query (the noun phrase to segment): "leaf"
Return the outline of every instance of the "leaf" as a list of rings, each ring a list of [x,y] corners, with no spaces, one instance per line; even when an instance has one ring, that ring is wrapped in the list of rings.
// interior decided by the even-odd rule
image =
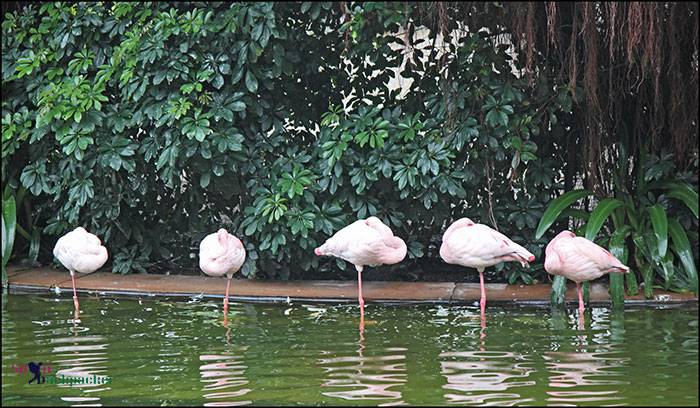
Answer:
[[[697,271],[689,241],[687,235],[678,221],[672,218],[668,223],[668,228],[673,244],[672,248],[680,259],[684,267],[688,281],[693,292],[698,293],[698,278]]]
[[[3,271],[8,262],[11,255],[15,236],[16,224],[16,205],[14,196],[10,195],[7,199],[2,199],[2,265]]]
[[[592,212],[586,225],[585,238],[594,241],[598,232],[604,223],[613,211],[624,204],[621,200],[614,198],[606,198],[599,202],[594,211]]]
[[[210,183],[211,173],[207,172],[206,172],[202,174],[200,178],[200,185],[202,188],[206,188],[209,184]]]
[[[684,202],[688,208],[692,211],[696,218],[698,218],[698,192],[694,190],[691,186],[686,183],[681,182],[677,182],[670,185],[670,190],[666,196],[678,199]]]
[[[220,89],[224,84],[224,79],[222,75],[220,74],[218,74],[214,79],[212,82],[212,84],[216,89]]]
[[[550,301],[552,305],[561,305],[565,303],[566,282],[566,278],[560,275],[556,275],[553,279]]]
[[[541,238],[548,228],[553,224],[564,209],[565,209],[575,202],[582,198],[593,194],[589,190],[573,190],[564,194],[552,201],[541,218],[534,237],[537,239]]]
[[[668,224],[666,212],[660,205],[655,205],[648,208],[650,215],[655,235],[656,235],[658,248],[658,255],[662,258],[666,256],[668,239]]]
[[[626,264],[628,255],[626,245],[626,239],[631,231],[631,226],[626,225],[621,228],[617,229],[612,233],[609,244],[609,251],[624,264]],[[610,284],[609,291],[611,298],[614,307],[624,306],[624,274],[616,273],[610,273]]]
[[[40,244],[41,243],[40,238],[40,229],[35,228],[32,232],[30,243],[30,247],[28,255],[29,259],[36,263],[39,254]]]
[[[258,88],[258,81],[254,75],[249,69],[246,74],[245,81],[247,89],[252,93],[256,93]]]

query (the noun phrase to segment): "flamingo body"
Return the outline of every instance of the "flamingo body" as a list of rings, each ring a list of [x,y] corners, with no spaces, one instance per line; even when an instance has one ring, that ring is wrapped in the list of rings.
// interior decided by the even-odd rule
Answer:
[[[316,256],[332,256],[340,258],[354,265],[358,272],[358,301],[360,305],[361,313],[360,331],[363,329],[364,307],[364,300],[362,296],[361,275],[364,266],[373,266],[385,264],[395,264],[400,262],[405,258],[407,251],[406,243],[401,239],[395,236],[389,227],[382,223],[379,218],[373,216],[366,219],[361,219],[343,228],[337,232],[322,245],[314,250]]]
[[[481,308],[482,326],[484,326],[485,316],[486,293],[484,285],[483,272],[485,268],[506,261],[518,261],[524,266],[535,260],[534,255],[521,246],[517,244],[503,234],[483,224],[477,224],[468,218],[462,218],[454,222],[445,232],[440,249],[440,256],[446,263],[475,268],[479,271],[480,279],[481,297],[480,304]]]
[[[341,229],[322,245],[314,250],[317,256],[333,256],[346,260],[357,267],[372,266],[387,264],[395,264],[400,262],[404,259],[408,249],[402,239],[394,236],[390,228],[384,224],[376,217],[370,217],[365,220],[359,220]]]
[[[88,232],[82,227],[77,228],[59,238],[53,250],[53,254],[60,262],[65,267],[70,271],[81,273],[90,273],[95,271],[104,265],[108,258],[108,254],[107,250],[101,243],[100,239],[95,235]]]
[[[90,273],[96,271],[104,265],[108,258],[108,254],[107,250],[101,243],[100,239],[95,235],[88,232],[82,227],[78,227],[59,238],[53,250],[54,255],[64,267],[68,269],[71,275],[74,295],[73,297],[75,308],[75,318],[78,319],[79,309],[79,305],[75,283],[75,273]]]
[[[610,252],[584,237],[579,237],[569,231],[562,231],[546,246],[544,268],[550,274],[563,276],[577,283],[593,280],[611,272],[626,272],[630,269],[610,253]]]
[[[610,252],[584,237],[577,237],[573,232],[565,230],[559,233],[546,247],[544,269],[550,274],[563,276],[575,282],[577,287],[580,314],[583,319],[584,304],[580,283],[596,279],[610,272],[627,273],[630,269],[610,253]]]
[[[244,263],[246,255],[245,249],[242,243],[239,239],[222,228],[218,232],[207,235],[200,243],[199,262],[199,266],[204,273],[211,276],[221,276],[226,275],[230,279],[234,273],[238,271]]]
[[[226,323],[228,307],[229,288],[232,276],[240,269],[245,260],[246,254],[242,241],[222,228],[215,233],[209,234],[200,242],[199,263],[200,269],[206,274],[212,276],[227,276],[227,280],[226,293],[224,299],[224,318]]]
[[[492,229],[486,225],[473,223],[469,218],[462,218],[451,225],[444,234],[442,244],[440,248],[440,256],[445,262],[478,269],[482,271],[487,267],[506,261],[518,261],[524,266],[534,261],[534,255],[521,246],[517,244],[501,233]]]

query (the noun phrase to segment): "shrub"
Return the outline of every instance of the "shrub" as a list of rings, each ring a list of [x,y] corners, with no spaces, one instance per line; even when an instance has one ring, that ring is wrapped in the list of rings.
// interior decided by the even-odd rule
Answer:
[[[344,225],[364,216],[377,215],[408,243],[409,259],[398,267],[432,267],[441,264],[436,251],[445,226],[463,215],[495,227],[524,245],[539,258],[533,270],[502,264],[509,282],[541,279],[543,239],[534,239],[536,227],[547,203],[575,178],[578,168],[564,168],[571,151],[575,108],[580,101],[572,96],[573,88],[548,74],[522,76],[523,64],[498,31],[499,8],[470,6],[470,16],[479,15],[487,30],[465,30],[457,17],[437,21],[416,3],[184,3],[178,2],[116,3],[44,3],[6,14],[3,21],[2,183],[18,196],[25,211],[17,211],[17,231],[25,231],[13,252],[46,262],[52,259],[50,248],[57,236],[79,224],[101,237],[110,251],[113,272],[125,273],[196,267],[197,247],[203,236],[222,226],[242,238],[249,256],[241,272],[250,278],[262,271],[266,276],[286,279],[300,269],[326,271],[344,263],[316,257],[311,250]],[[407,84],[403,92],[388,86],[397,72]],[[448,41],[436,41],[439,33]]]

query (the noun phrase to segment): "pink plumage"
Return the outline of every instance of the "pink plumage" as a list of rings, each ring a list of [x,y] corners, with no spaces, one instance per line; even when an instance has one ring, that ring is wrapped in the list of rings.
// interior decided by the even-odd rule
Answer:
[[[199,266],[204,273],[211,276],[221,276],[226,275],[230,279],[234,273],[238,271],[244,263],[246,255],[245,249],[242,243],[239,239],[222,228],[218,232],[207,235],[200,243],[199,262]]]
[[[402,239],[394,236],[390,228],[384,224],[376,217],[370,217],[365,220],[359,220],[347,226],[340,230],[314,251],[319,256],[332,256],[341,258],[360,268],[369,265],[394,264],[401,262],[405,257],[407,250],[406,245]]]
[[[611,254],[610,252],[584,237],[577,237],[573,232],[565,230],[559,233],[546,247],[544,269],[550,274],[563,276],[576,282],[579,301],[579,308],[583,318],[584,303],[580,283],[596,279],[605,274],[612,272],[625,273],[629,272],[629,268]]]
[[[483,224],[476,224],[468,218],[461,218],[453,223],[446,231],[443,236],[443,240],[440,250],[440,256],[446,263],[475,268],[482,271],[487,267],[506,261],[518,261],[524,266],[535,259],[534,255],[521,246],[515,243],[503,234]]]
[[[212,276],[222,276],[226,275],[227,279],[226,293],[224,299],[224,322],[226,325],[227,319],[229,289],[232,276],[239,270],[245,261],[246,253],[245,249],[242,243],[238,238],[221,228],[216,232],[208,235],[200,242],[199,263],[200,269],[206,274]]]
[[[372,216],[364,220],[359,220],[341,229],[322,245],[314,250],[315,254],[319,256],[334,256],[345,260],[355,265],[358,272],[358,300],[361,310],[361,317],[360,330],[363,330],[364,306],[364,300],[362,296],[361,275],[364,266],[370,265],[393,264],[401,262],[406,257],[407,247],[403,240],[395,236],[389,227],[384,224],[376,217]]]
[[[483,224],[476,224],[468,218],[461,218],[455,222],[445,231],[440,249],[440,256],[446,263],[475,268],[479,271],[480,278],[481,298],[480,302],[483,325],[486,299],[483,275],[484,268],[506,261],[518,261],[524,266],[535,260],[534,255],[521,246],[515,243],[505,235]]]
[[[107,250],[101,243],[100,239],[95,235],[88,232],[82,227],[77,228],[59,238],[53,250],[53,254],[61,263],[65,267],[70,271],[82,273],[90,273],[95,271],[104,265],[108,258],[108,254]]]
[[[629,268],[611,254],[610,252],[584,237],[579,237],[569,231],[562,231],[548,244],[545,250],[545,260],[544,267],[547,272],[554,275],[561,275],[577,283],[596,279],[610,272],[618,272],[623,273],[628,272]]]
[[[71,275],[74,295],[75,317],[77,320],[79,311],[79,305],[75,283],[75,273],[90,273],[96,271],[104,265],[108,258],[108,254],[107,250],[101,243],[100,239],[95,235],[88,232],[82,227],[77,227],[72,231],[62,236],[57,242],[53,250],[54,256],[59,260],[62,265],[68,269]]]

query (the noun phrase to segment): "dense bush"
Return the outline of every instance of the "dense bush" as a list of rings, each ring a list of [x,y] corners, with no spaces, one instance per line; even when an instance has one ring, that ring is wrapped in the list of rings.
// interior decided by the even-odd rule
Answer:
[[[470,33],[450,48],[449,59],[411,59],[404,75],[415,79],[407,97],[400,99],[386,87],[393,69],[402,66],[403,54],[389,48],[403,39],[384,33],[398,30],[406,17],[402,5],[358,8],[349,22],[340,8],[330,3],[180,4],[46,4],[6,16],[3,28],[3,160],[3,182],[30,190],[34,225],[44,230],[43,243],[80,223],[103,238],[111,251],[114,271],[123,273],[163,267],[192,267],[199,239],[221,225],[244,237],[250,257],[242,272],[251,277],[259,270],[286,279],[294,269],[319,267],[312,248],[355,218],[378,215],[408,241],[410,259],[436,256],[435,248],[445,224],[465,214],[485,222],[495,221],[505,232],[526,243],[539,256],[540,250],[530,238],[544,204],[552,197],[556,151],[538,151],[531,139],[554,121],[561,102],[570,105],[566,91],[547,104],[554,87],[543,83],[534,95],[525,82],[513,74],[511,57],[484,34]],[[47,248],[40,255],[48,261]]]
[[[196,267],[197,245],[204,235],[222,226],[242,238],[249,256],[242,270],[245,276],[293,277],[296,270],[336,268],[335,261],[314,257],[313,248],[347,223],[369,215],[377,215],[408,243],[409,257],[400,267],[440,266],[437,250],[442,232],[450,222],[464,215],[496,227],[531,250],[539,259],[532,270],[506,264],[507,281],[542,279],[543,238],[536,240],[534,232],[546,205],[564,189],[565,148],[576,101],[572,88],[551,76],[521,77],[523,65],[493,25],[487,31],[467,30],[452,18],[448,31],[419,5],[400,3],[116,3],[49,3],[29,6],[4,16],[2,47],[3,185],[25,198],[17,219],[25,242],[15,244],[15,255],[31,247],[29,258],[51,261],[50,248],[57,236],[80,224],[103,238],[110,251],[111,270],[122,273]],[[411,82],[405,95],[387,86],[397,70]],[[488,17],[494,7],[486,3],[479,12]],[[422,27],[429,34],[423,38],[413,34]],[[443,33],[448,42],[435,41]]]

